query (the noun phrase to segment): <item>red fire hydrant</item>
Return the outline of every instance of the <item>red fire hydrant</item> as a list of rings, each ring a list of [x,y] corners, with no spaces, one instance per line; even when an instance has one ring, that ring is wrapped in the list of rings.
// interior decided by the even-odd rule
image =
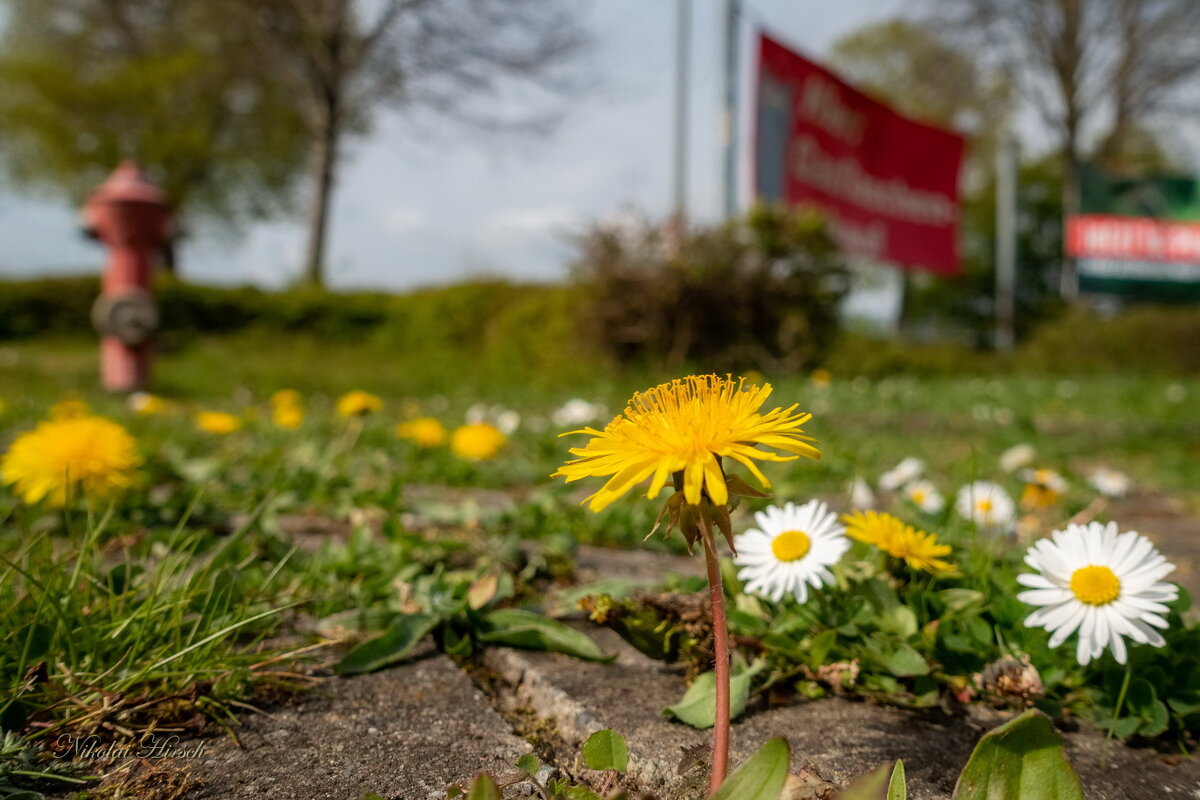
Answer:
[[[147,387],[150,365],[150,339],[158,326],[159,316],[152,292],[152,257],[167,241],[172,215],[166,195],[150,181],[135,163],[126,160],[89,197],[82,211],[87,232],[108,247],[108,258],[103,276],[101,294],[93,307],[92,322],[101,336],[101,378],[103,386],[110,391],[134,391]]]

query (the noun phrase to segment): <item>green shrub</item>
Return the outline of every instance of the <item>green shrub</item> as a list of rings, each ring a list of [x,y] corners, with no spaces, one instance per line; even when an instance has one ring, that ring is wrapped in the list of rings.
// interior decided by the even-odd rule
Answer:
[[[1200,374],[1200,307],[1142,306],[1132,308],[1110,318],[1103,318],[1091,312],[1080,310],[1040,327],[1016,355],[1017,365],[1034,371],[1107,372],[1114,370],[1140,374]]]
[[[586,336],[620,363],[663,363],[677,368],[687,364],[720,371],[753,367],[774,373],[791,372],[817,363],[832,342],[837,330],[838,306],[847,289],[847,274],[821,219],[813,214],[761,207],[726,225],[686,231],[673,241],[661,227],[644,224],[623,227],[599,226],[582,236],[582,256],[574,266],[574,277],[582,299],[580,313]]]

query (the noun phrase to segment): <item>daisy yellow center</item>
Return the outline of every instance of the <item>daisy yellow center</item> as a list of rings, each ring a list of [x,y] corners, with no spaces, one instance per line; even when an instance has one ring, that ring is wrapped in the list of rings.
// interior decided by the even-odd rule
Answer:
[[[1120,580],[1109,567],[1091,565],[1075,570],[1071,577],[1069,587],[1076,597],[1083,603],[1096,606],[1105,605],[1115,600],[1120,594],[1121,584]]]
[[[993,501],[989,499],[982,499],[977,502],[977,508],[980,512],[985,513],[991,512],[994,507]]]
[[[913,501],[919,504],[923,502],[926,497],[926,493],[922,490],[916,489],[912,491],[912,497]]]
[[[778,560],[786,562],[796,561],[807,555],[811,547],[810,537],[804,532],[796,530],[789,530],[781,533],[772,540],[772,551]]]

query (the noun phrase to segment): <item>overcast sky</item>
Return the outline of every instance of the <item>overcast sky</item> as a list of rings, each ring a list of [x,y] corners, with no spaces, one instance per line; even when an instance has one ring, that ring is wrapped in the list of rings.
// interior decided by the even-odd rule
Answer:
[[[556,131],[548,137],[490,137],[477,133],[419,130],[396,117],[383,117],[369,138],[350,141],[335,198],[328,265],[331,286],[400,288],[445,283],[484,273],[538,281],[562,276],[572,251],[565,237],[589,221],[628,208],[662,218],[670,205],[674,1],[666,0],[592,0],[586,5],[595,37],[596,88],[568,110]],[[103,253],[78,235],[76,212],[59,201],[0,192],[0,273],[11,275],[98,271]],[[304,235],[293,221],[258,225],[239,237],[198,229],[181,252],[183,269],[189,280],[279,286],[297,275]],[[717,138],[720,36],[719,0],[693,0],[693,56],[689,193],[693,218],[713,218],[718,206],[719,151]],[[763,24],[810,56],[823,57],[837,38],[864,24],[899,14],[904,0],[755,0],[748,2],[743,34],[743,74],[750,86],[753,26]]]

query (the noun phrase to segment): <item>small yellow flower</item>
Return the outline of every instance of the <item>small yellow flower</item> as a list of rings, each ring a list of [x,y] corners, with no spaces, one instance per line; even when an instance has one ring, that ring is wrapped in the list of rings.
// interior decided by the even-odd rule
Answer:
[[[461,426],[453,432],[450,446],[455,455],[461,458],[469,460],[489,460],[495,457],[506,443],[507,439],[498,429],[487,423],[481,422]]]
[[[440,446],[446,441],[447,431],[439,420],[429,417],[421,417],[396,425],[396,433],[400,438],[409,439],[419,446],[425,448],[432,448]]]
[[[203,411],[195,414],[195,425],[203,432],[220,435],[226,435],[238,431],[242,426],[242,421],[236,416],[227,412],[213,411]]]
[[[859,541],[874,545],[891,556],[905,561],[909,567],[915,570],[930,572],[949,571],[953,569],[953,565],[939,558],[950,554],[952,548],[948,545],[938,544],[936,536],[919,530],[890,514],[871,511],[857,511],[843,516],[847,535]]]
[[[823,389],[831,385],[832,381],[832,375],[829,370],[822,368],[816,368],[810,375],[810,379],[815,387]]]
[[[53,405],[49,410],[49,415],[52,420],[62,420],[86,417],[91,415],[91,410],[87,403],[77,398],[68,398]]]
[[[338,399],[336,410],[338,415],[344,417],[362,416],[379,411],[382,407],[382,400],[378,396],[362,390],[352,390]]]
[[[270,399],[272,407],[277,409],[283,407],[302,407],[302,398],[298,391],[291,389],[283,389],[273,393]]]
[[[168,410],[169,404],[164,398],[144,392],[137,392],[130,395],[128,399],[129,408],[138,415],[149,416],[163,414]]]
[[[17,437],[0,463],[0,474],[5,484],[11,484],[26,503],[33,504],[45,499],[52,505],[60,507],[66,504],[68,496],[78,492],[90,499],[109,498],[136,484],[140,477],[138,469],[142,462],[133,437],[120,425],[107,419],[90,415],[57,419],[39,424],[36,428]]]
[[[304,418],[304,409],[298,405],[283,404],[275,406],[272,411],[272,419],[275,425],[284,429],[293,430],[300,427]]]
[[[633,395],[625,410],[601,431],[588,427],[571,433],[584,433],[593,437],[585,446],[569,450],[578,457],[561,467],[551,477],[564,477],[567,483],[591,476],[611,476],[605,485],[587,500],[592,511],[600,511],[641,481],[651,479],[647,497],[654,499],[674,474],[682,472],[684,500],[691,505],[699,504],[703,493],[718,507],[728,504],[729,494],[720,458],[728,457],[746,467],[765,488],[771,485],[753,461],[789,461],[801,455],[816,459],[820,454],[800,428],[812,415],[796,412],[797,405],[763,414],[758,411],[773,389],[769,384],[759,386],[742,381],[707,374],[679,379]],[[755,445],[774,448],[795,454],[787,457]]]

